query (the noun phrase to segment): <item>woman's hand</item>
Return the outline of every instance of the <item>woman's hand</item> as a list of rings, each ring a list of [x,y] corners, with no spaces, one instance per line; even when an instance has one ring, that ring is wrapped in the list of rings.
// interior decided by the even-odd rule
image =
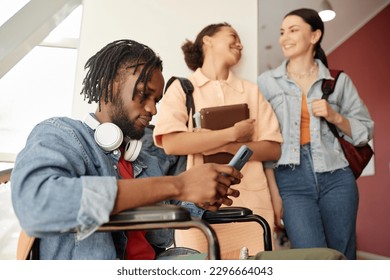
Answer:
[[[319,117],[324,117],[328,122],[333,124],[339,128],[343,133],[352,138],[352,134],[351,127],[349,120],[347,118],[335,111],[333,109],[326,100],[322,99],[320,100],[313,100],[312,105],[312,111],[314,116]]]
[[[235,141],[232,142],[238,142],[243,143],[252,141],[253,136],[255,129],[255,120],[253,119],[247,119],[239,122],[235,123],[233,127],[232,127]]]
[[[283,204],[276,181],[274,173],[274,170],[271,168],[265,168],[264,172],[266,176],[269,189],[270,190],[271,200],[274,212],[274,222],[276,227],[282,229],[285,227],[282,223],[283,213]]]
[[[325,99],[320,99],[322,100],[313,100],[312,105],[312,112],[314,116],[319,117],[323,117],[329,122],[335,124],[337,124],[341,122],[341,115],[337,112],[333,110],[333,109]]]
[[[282,200],[279,194],[272,194],[271,192],[271,199],[274,211],[274,222],[276,227],[282,229],[284,228],[284,226],[282,222],[283,214],[283,205]]]

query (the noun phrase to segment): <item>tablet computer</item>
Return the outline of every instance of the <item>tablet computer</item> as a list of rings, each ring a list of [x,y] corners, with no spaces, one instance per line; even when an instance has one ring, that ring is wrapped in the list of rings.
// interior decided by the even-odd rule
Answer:
[[[202,108],[200,111],[200,115],[201,127],[209,129],[214,130],[224,129],[232,126],[238,122],[249,118],[249,111],[248,104],[244,103],[239,104]],[[233,155],[226,153],[218,153],[213,155],[203,156],[205,163],[211,162],[223,164],[227,164],[232,159]]]

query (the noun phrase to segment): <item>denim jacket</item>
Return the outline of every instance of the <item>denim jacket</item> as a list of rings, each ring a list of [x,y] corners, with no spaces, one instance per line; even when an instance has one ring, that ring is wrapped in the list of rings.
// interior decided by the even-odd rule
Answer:
[[[287,59],[280,66],[273,70],[266,71],[258,77],[258,85],[265,97],[271,104],[277,116],[283,136],[282,153],[281,157],[275,165],[300,165],[300,129],[302,94],[300,88],[293,80],[289,79],[286,71]],[[307,94],[307,103],[310,115],[310,128],[311,150],[313,158],[314,170],[317,172],[324,172],[331,171],[348,166],[348,162],[345,157],[338,141],[330,131],[326,122],[312,115],[311,105],[313,100],[322,98],[322,93],[321,86],[323,79],[332,79],[328,69],[317,59],[316,61],[319,67],[319,72],[318,77],[309,90]],[[351,127],[352,137],[344,136],[345,139],[355,145],[361,145],[366,143],[373,138],[373,128],[374,124],[364,103],[360,98],[356,89],[350,78],[343,72],[339,77],[334,91],[329,97],[328,101],[331,107],[349,120]],[[270,168],[270,162],[265,165]],[[344,135],[340,130],[339,135]]]
[[[187,157],[178,156],[170,155],[165,154],[164,150],[156,146],[154,142],[153,135],[153,127],[152,126],[145,128],[145,134],[142,139],[143,144],[141,153],[140,158],[142,158],[142,161],[147,163],[147,166],[151,166],[154,168],[152,170],[146,169],[140,174],[140,177],[162,176],[165,175],[176,175],[186,170]],[[170,200],[168,201],[164,201],[163,203],[180,205],[185,208],[190,212],[191,216],[198,217],[202,217],[202,216],[206,210],[198,207],[194,203],[183,201]],[[158,170],[156,170],[156,166],[159,166]],[[161,241],[161,236],[157,238]],[[157,236],[154,241],[156,243]],[[157,245],[155,243],[152,244]],[[164,243],[165,245],[168,243]],[[160,247],[162,246],[156,245]]]
[[[115,202],[117,187],[117,180],[120,176],[118,170],[118,162],[121,154],[119,149],[109,152],[103,151],[96,143],[94,139],[94,131],[82,122],[68,118],[53,118],[42,122],[35,127],[28,138],[25,148],[18,154],[12,174],[11,184],[13,207],[23,229],[30,235],[40,237],[40,259],[110,259],[123,258],[127,240],[124,232],[95,232],[100,225],[108,221]],[[134,176],[140,177],[161,175],[161,169],[170,165],[174,159],[167,160],[165,164],[159,165],[155,163],[155,157],[148,155],[148,151],[143,149],[137,160],[133,162]],[[173,235],[169,232],[164,235],[156,234],[151,234],[147,237],[151,243],[163,247],[170,246]],[[176,203],[173,201],[168,201],[164,203]]]

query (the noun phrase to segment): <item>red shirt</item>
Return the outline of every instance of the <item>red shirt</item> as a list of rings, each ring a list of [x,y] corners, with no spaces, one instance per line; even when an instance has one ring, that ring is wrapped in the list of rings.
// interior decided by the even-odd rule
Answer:
[[[146,240],[145,236],[146,230],[139,230],[137,231],[130,231],[126,232],[128,240],[126,247],[126,254],[125,259],[130,260],[151,260],[155,259],[155,252],[150,243]],[[119,173],[123,179],[127,179],[134,178],[133,168],[131,162],[124,160],[123,155],[118,162]],[[122,155],[125,153],[122,149]]]

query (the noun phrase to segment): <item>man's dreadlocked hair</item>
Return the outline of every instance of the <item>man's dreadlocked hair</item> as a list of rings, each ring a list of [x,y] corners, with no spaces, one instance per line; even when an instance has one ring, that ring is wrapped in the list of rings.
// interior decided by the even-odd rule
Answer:
[[[94,102],[99,103],[99,110],[102,97],[104,97],[104,102],[107,103],[113,99],[113,83],[120,70],[133,68],[133,74],[135,74],[140,66],[144,66],[135,84],[133,92],[133,100],[137,89],[137,85],[141,82],[144,87],[144,92],[146,92],[146,86],[151,77],[152,72],[157,68],[162,72],[162,62],[159,56],[151,49],[147,46],[132,40],[117,40],[107,45],[89,59],[85,65],[84,69],[89,69],[83,81],[83,87],[80,95],[84,94],[84,100],[88,98],[88,103]]]

